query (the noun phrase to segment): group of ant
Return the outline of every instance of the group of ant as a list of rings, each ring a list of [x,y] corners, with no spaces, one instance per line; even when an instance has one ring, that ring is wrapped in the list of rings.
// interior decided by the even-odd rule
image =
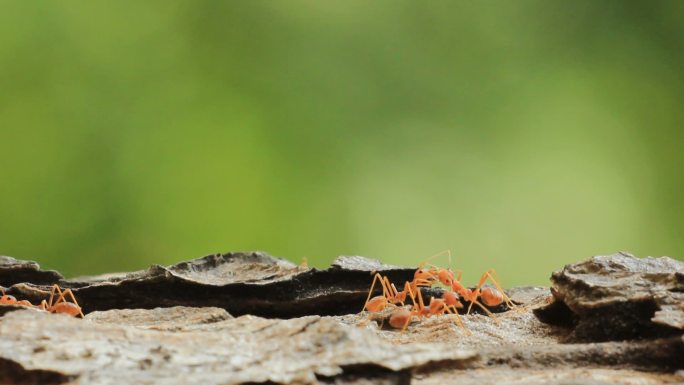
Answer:
[[[465,314],[469,313],[475,304],[491,317],[496,318],[485,305],[492,307],[505,303],[509,309],[514,308],[514,304],[501,287],[497,280],[495,271],[491,269],[482,274],[477,286],[473,289],[467,288],[460,283],[462,272],[454,273],[450,267],[446,269],[427,263],[432,259],[438,256],[447,254],[451,265],[451,255],[449,250],[430,257],[421,263],[415,273],[412,281],[406,281],[402,291],[397,290],[396,286],[390,282],[387,276],[375,273],[363,310],[371,312],[381,312],[389,307],[394,308],[388,320],[391,327],[404,331],[415,317],[424,318],[434,315],[450,314],[454,316],[457,323],[466,333],[470,333],[463,323],[459,315],[459,310],[464,308],[462,300],[470,303]],[[445,287],[440,299],[432,296],[426,307],[420,288],[429,288],[440,284]],[[378,281],[382,288],[382,295],[372,297],[375,286]],[[483,287],[487,280],[491,281],[494,287]],[[407,306],[407,299],[411,299],[411,304]]]
[[[14,296],[6,294],[3,288],[0,287],[0,305],[14,305],[27,307],[53,313],[60,313],[72,316],[77,316],[84,317],[81,308],[78,304],[70,288],[62,290],[57,284],[52,286],[49,300],[42,300],[39,305],[34,305],[30,302],[26,300],[17,300]]]
[[[485,305],[492,307],[505,303],[509,309],[516,307],[497,281],[495,271],[491,269],[482,274],[477,286],[473,289],[467,288],[461,284],[461,272],[455,273],[449,268],[442,268],[428,263],[431,259],[447,253],[451,265],[451,253],[448,251],[437,254],[423,261],[414,273],[413,280],[405,282],[403,290],[399,291],[387,276],[375,273],[363,310],[371,312],[380,312],[388,308],[393,308],[389,321],[390,326],[404,331],[408,326],[414,317],[423,318],[435,315],[452,314],[460,326],[468,333],[459,315],[459,309],[465,308],[461,300],[469,303],[466,314],[470,313],[473,305],[477,305],[488,315],[495,318],[493,314]],[[51,289],[49,300],[42,300],[38,306],[26,300],[17,300],[14,296],[6,294],[0,286],[0,305],[18,305],[53,313],[60,313],[83,318],[83,313],[70,288],[62,290],[56,283]],[[445,287],[440,299],[432,296],[427,306],[425,305],[421,289],[432,287],[439,284]],[[378,281],[382,288],[382,295],[372,297],[375,286]],[[483,287],[487,280],[491,281],[495,287]],[[411,299],[411,304],[407,306],[407,299]]]

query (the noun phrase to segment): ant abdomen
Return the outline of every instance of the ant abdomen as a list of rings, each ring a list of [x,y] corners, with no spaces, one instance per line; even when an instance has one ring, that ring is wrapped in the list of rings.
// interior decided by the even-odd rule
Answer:
[[[404,308],[398,308],[394,311],[393,311],[389,319],[389,323],[392,327],[397,329],[401,329],[405,328],[410,321],[412,315],[411,311]]]
[[[53,313],[58,313],[67,314],[71,316],[78,316],[81,312],[81,308],[77,305],[73,303],[67,302],[62,302],[53,306],[50,310]]]
[[[499,290],[487,287],[482,290],[480,295],[483,303],[491,307],[496,306],[500,304],[504,301],[504,296]]]
[[[387,306],[387,301],[385,297],[383,296],[378,296],[371,298],[367,303],[365,307],[368,311],[372,312],[376,312],[381,311]]]

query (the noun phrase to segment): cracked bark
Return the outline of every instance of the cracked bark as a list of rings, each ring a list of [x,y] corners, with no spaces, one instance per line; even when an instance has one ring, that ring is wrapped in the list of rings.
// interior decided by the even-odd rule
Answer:
[[[412,323],[404,333],[379,327],[389,313],[357,314],[366,296],[372,270],[380,270],[398,284],[412,277],[414,269],[388,266],[360,257],[343,257],[327,270],[308,269],[261,253],[231,253],[201,258],[167,267],[154,266],[145,271],[66,280],[56,272],[44,273],[35,263],[0,258],[0,283],[20,299],[43,300],[51,282],[72,288],[88,313],[84,320],[13,306],[0,306],[0,383],[108,384],[113,383],[197,383],[362,384],[366,383],[425,384],[449,382],[462,384],[503,383],[659,383],[684,381],[677,371],[683,369],[684,343],[679,325],[681,262],[662,259],[663,274],[653,274],[653,262],[621,254],[585,261],[554,273],[554,297],[547,288],[513,288],[507,292],[519,306],[516,310],[496,313],[496,319],[479,314],[461,316],[471,335],[467,335],[449,316],[439,316]],[[657,308],[629,314],[594,311],[617,300],[618,291],[625,294],[623,301],[644,301],[639,291],[648,290]],[[646,325],[623,339],[624,325]],[[603,322],[607,325],[591,334],[582,329]],[[17,270],[22,265],[21,283],[8,272]],[[567,286],[566,272],[573,274],[574,284]],[[441,294],[439,290],[425,291],[426,296]],[[623,330],[619,334],[606,334],[604,330]],[[599,269],[603,261],[610,269]],[[639,273],[644,265],[649,274]]]

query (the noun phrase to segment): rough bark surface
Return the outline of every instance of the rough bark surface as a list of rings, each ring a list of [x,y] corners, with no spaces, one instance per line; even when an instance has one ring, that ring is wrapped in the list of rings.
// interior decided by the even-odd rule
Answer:
[[[414,270],[410,268],[384,265],[377,261],[358,257],[340,257],[326,270],[303,267],[261,252],[212,254],[211,255],[166,267],[155,264],[146,270],[130,273],[122,273],[55,281],[62,287],[72,289],[85,313],[99,310],[180,306],[208,307],[222,307],[235,316],[247,314],[269,317],[289,318],[314,314],[323,315],[347,314],[357,311],[367,293],[372,270],[381,271],[393,281],[401,282],[412,279]],[[0,285],[13,285],[8,293],[37,303],[49,293],[50,287],[42,282],[25,281],[19,284],[0,280]]]
[[[583,284],[583,300],[564,289],[564,272],[554,273],[554,297],[546,287],[512,288],[507,293],[519,306],[491,317],[480,314],[460,315],[463,327],[456,322],[456,315],[415,319],[404,332],[390,329],[386,321],[392,309],[377,313],[358,313],[367,294],[373,270],[382,270],[397,284],[412,277],[413,269],[388,266],[360,257],[343,257],[327,270],[308,269],[261,253],[233,253],[210,256],[166,267],[154,266],[146,271],[69,280],[65,279],[16,282],[2,279],[4,266],[0,263],[0,284],[19,298],[44,299],[50,282],[71,287],[88,312],[84,320],[16,306],[0,306],[0,383],[5,384],[194,384],[236,384],[259,383],[296,384],[440,384],[445,383],[474,384],[647,384],[684,382],[684,338],[669,314],[664,325],[657,314],[668,306],[681,307],[677,296],[682,270],[678,261],[639,259],[622,255],[598,258],[564,268],[575,278],[599,271],[603,279],[590,276],[591,285]],[[633,339],[612,341],[603,334],[586,334],[580,343],[564,343],[577,337],[585,307],[644,300],[650,297],[632,293],[649,291],[656,306],[647,318],[640,313],[637,319],[666,328],[668,333],[654,333],[652,327],[640,328]],[[619,311],[613,318],[600,320],[612,323],[627,313]],[[648,264],[647,273],[637,273],[639,263]],[[653,266],[670,263],[668,274]],[[607,273],[592,264],[613,266]],[[663,299],[663,291],[674,294],[673,299]],[[625,296],[622,302],[614,298],[620,290]],[[424,292],[425,296],[439,295],[439,290]],[[281,315],[290,319],[265,318]],[[631,273],[620,270],[627,264]]]
[[[6,256],[0,256],[0,285],[7,286],[23,282],[31,282],[35,284],[42,284],[49,285],[57,282],[63,279],[62,275],[55,271],[49,270],[41,270],[39,265],[35,262],[31,261],[18,260],[14,258]]]
[[[628,338],[656,337],[681,334],[684,327],[684,263],[667,257],[654,258],[650,257],[640,259],[626,253],[620,253],[610,256],[596,256],[586,261],[566,266],[552,275],[554,302],[536,312],[540,318],[550,323],[573,325],[574,330],[571,338],[577,340],[618,340]]]

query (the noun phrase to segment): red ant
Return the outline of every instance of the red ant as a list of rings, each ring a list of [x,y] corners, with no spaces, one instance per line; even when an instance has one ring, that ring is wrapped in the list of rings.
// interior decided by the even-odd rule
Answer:
[[[443,252],[424,260],[420,265],[414,276],[433,283],[438,281],[459,295],[466,301],[471,302],[466,312],[469,314],[474,303],[489,315],[495,318],[491,312],[483,304],[478,301],[478,298],[488,306],[496,306],[504,302],[510,308],[516,307],[505,293],[495,278],[496,274],[495,270],[491,269],[483,273],[478,284],[475,289],[468,289],[461,284],[461,271],[456,278],[452,270],[433,266],[427,269],[423,268],[429,260],[445,253]],[[445,292],[443,298],[447,303],[458,308],[460,303],[455,294],[447,294],[450,292]],[[481,289],[487,279],[491,280],[496,289],[488,287]],[[451,257],[450,251],[447,250],[450,265]]]
[[[75,298],[71,289],[62,290],[57,284],[52,286],[49,301],[42,300],[40,305],[34,305],[26,300],[17,300],[14,296],[8,295],[5,293],[4,289],[0,288],[1,295],[0,299],[0,305],[18,305],[37,309],[53,313],[61,313],[73,316],[79,315],[84,318],[82,311]],[[67,295],[71,301],[72,302],[67,302]],[[56,301],[54,300],[56,295],[58,295]]]
[[[393,283],[391,283],[387,277],[377,273],[374,276],[367,299],[362,310],[367,310],[371,312],[379,312],[390,306],[397,307],[393,311],[390,317],[389,322],[392,327],[398,328],[404,325],[405,319],[411,319],[412,315],[407,309],[398,305],[404,306],[407,294],[415,305],[415,299],[412,288],[416,288],[413,283],[405,282],[403,291],[398,291]],[[379,281],[384,294],[370,298],[373,292],[374,286],[377,281]]]
[[[413,313],[404,307],[407,294],[415,305],[415,298],[413,294],[412,286],[413,282],[405,282],[404,290],[398,291],[393,283],[389,281],[388,277],[383,276],[379,273],[375,273],[368,295],[367,299],[362,309],[372,312],[379,312],[390,306],[396,307],[393,311],[390,317],[389,322],[392,327],[399,328],[408,323],[412,317]],[[382,288],[383,294],[371,298],[375,284],[379,281]]]
[[[457,308],[463,308],[454,293],[449,292],[445,293],[445,299],[439,299],[432,297],[428,307],[425,306],[419,286],[428,286],[433,281],[416,277],[412,282],[405,282],[403,291],[398,291],[395,286],[386,276],[376,273],[374,276],[367,299],[362,310],[368,310],[372,312],[382,311],[388,306],[392,305],[397,307],[392,313],[389,320],[390,325],[395,328],[400,328],[405,330],[413,316],[426,317],[432,315],[450,313],[456,315],[457,321],[461,327],[465,328],[458,315]],[[373,292],[374,286],[379,280],[384,294],[370,298]],[[408,294],[413,304],[411,310],[396,305],[404,306]],[[418,300],[416,303],[416,296]]]
[[[393,283],[391,283],[387,277],[377,273],[374,276],[367,299],[362,310],[368,310],[372,312],[382,311],[390,304],[395,305],[399,304],[404,305],[408,294],[413,301],[414,297],[413,293],[417,290],[419,285],[425,285],[429,283],[429,281],[419,279],[415,279],[410,282],[405,282],[404,288],[402,291],[398,291]],[[371,298],[374,286],[378,280],[382,288],[383,294]]]
[[[471,334],[469,330],[464,325],[458,313],[458,307],[450,304],[443,298],[439,298],[431,297],[429,304],[426,308],[420,289],[418,289],[414,299],[412,291],[411,294],[414,304],[410,310],[405,308],[400,308],[394,311],[390,317],[389,324],[396,329],[401,328],[403,332],[408,326],[414,316],[418,316],[420,318],[429,317],[433,315],[438,315],[449,314],[454,315],[459,326],[469,335]],[[462,306],[454,296],[455,302]],[[450,292],[446,292],[445,294],[449,293],[454,294]]]

